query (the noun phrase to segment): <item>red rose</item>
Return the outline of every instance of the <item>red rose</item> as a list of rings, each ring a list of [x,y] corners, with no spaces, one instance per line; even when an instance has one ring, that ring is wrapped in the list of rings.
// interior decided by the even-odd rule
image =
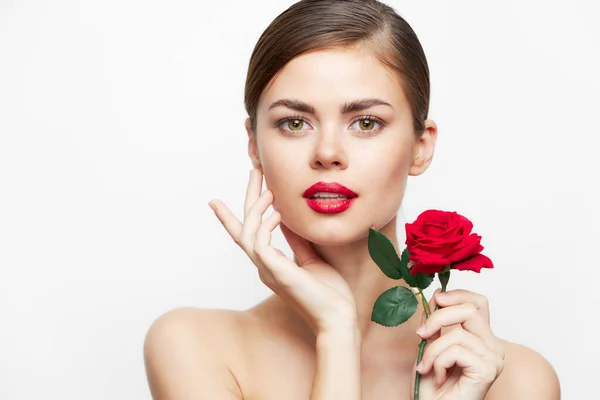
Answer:
[[[473,225],[471,221],[457,213],[437,210],[427,210],[420,214],[413,224],[409,223],[405,224],[406,232],[406,242],[409,252],[409,258],[414,264],[410,270],[411,276],[421,272],[426,274],[439,273],[448,265],[453,269],[480,272],[481,268],[493,268],[492,260],[479,253],[485,248],[480,245],[481,236],[471,232]]]

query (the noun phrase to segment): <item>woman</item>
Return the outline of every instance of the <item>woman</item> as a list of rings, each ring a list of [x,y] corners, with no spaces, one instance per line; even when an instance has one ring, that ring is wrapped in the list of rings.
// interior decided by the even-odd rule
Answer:
[[[243,222],[237,220],[224,203],[215,200],[209,203],[229,234],[256,265],[261,280],[276,294],[245,311],[178,309],[161,316],[152,326],[145,341],[146,369],[154,399],[259,399],[263,400],[388,399],[412,399],[418,344],[422,337],[428,340],[421,367],[421,400],[510,400],[559,399],[557,375],[547,361],[530,349],[503,341],[492,334],[486,297],[466,290],[451,290],[441,298],[431,298],[441,308],[425,321],[422,308],[410,320],[394,328],[381,327],[369,319],[375,298],[399,282],[386,277],[372,261],[366,244],[370,226],[384,233],[399,250],[396,226],[408,176],[422,175],[432,161],[437,134],[436,124],[428,118],[429,68],[421,46],[412,28],[389,7],[375,0],[304,0],[293,5],[273,21],[258,41],[250,61],[245,94],[248,152],[254,166],[247,189]],[[270,246],[271,232],[279,225],[295,256],[292,261]],[[262,216],[271,204],[276,211],[263,221]],[[262,191],[263,175],[269,189]]]

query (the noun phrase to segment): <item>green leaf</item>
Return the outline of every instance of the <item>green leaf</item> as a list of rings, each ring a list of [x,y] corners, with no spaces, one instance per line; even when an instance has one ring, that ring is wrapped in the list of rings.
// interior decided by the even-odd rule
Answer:
[[[408,271],[408,265],[410,261],[409,257],[410,255],[410,253],[408,247],[406,247],[403,251],[401,255],[401,265],[407,269]]]
[[[369,254],[385,275],[393,279],[400,279],[402,276],[399,270],[400,261],[393,245],[389,239],[382,233],[372,228],[369,229],[368,246]]]
[[[402,253],[400,262],[399,266],[401,275],[410,287],[422,289],[426,289],[432,282],[434,280],[435,274],[430,274],[418,273],[414,275],[410,275],[410,270],[408,267],[410,252],[407,246]]]
[[[417,287],[417,280],[416,276],[412,276],[408,267],[409,259],[409,250],[407,246],[402,252],[399,267],[400,272],[402,277],[410,287]]]
[[[372,311],[371,320],[381,325],[388,327],[394,327],[399,325],[408,320],[415,312],[417,308],[418,301],[414,293],[408,288],[401,286],[397,286],[383,292],[378,298],[375,303]]]
[[[417,287],[422,290],[427,288],[432,282],[434,280],[435,274],[431,274],[417,273],[418,274],[414,275],[417,279]]]

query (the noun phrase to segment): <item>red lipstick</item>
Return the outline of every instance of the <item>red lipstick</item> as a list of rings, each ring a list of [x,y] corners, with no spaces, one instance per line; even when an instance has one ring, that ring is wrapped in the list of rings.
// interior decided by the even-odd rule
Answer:
[[[329,214],[342,212],[348,209],[352,204],[358,195],[350,189],[336,182],[329,183],[321,182],[317,182],[307,189],[306,190],[303,195],[306,199],[308,206],[316,212]]]

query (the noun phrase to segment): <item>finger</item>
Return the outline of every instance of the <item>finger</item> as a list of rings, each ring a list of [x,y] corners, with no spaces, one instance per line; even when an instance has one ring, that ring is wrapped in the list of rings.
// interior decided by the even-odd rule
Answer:
[[[422,326],[423,330],[417,333],[423,338],[427,338],[443,327],[448,327],[457,324],[459,324],[466,330],[481,338],[485,342],[493,342],[493,335],[489,325],[483,318],[478,311],[475,306],[469,303],[441,308],[431,314]]]
[[[254,245],[256,233],[262,221],[263,215],[271,204],[273,200],[272,192],[267,189],[261,195],[250,209],[244,220],[241,236],[241,241],[247,250],[248,251],[252,251]]]
[[[219,200],[213,200],[209,203],[214,211],[218,219],[222,224],[226,230],[237,244],[240,244],[240,240],[241,234],[243,228],[242,224],[228,208],[224,203]]]
[[[315,260],[320,260],[321,258],[316,252],[311,242],[300,236],[291,230],[283,223],[280,225],[280,229],[294,254],[297,262],[299,266],[303,266]]]
[[[270,244],[272,232],[281,220],[281,215],[276,211],[264,221],[259,228],[256,234],[256,239],[254,249],[255,254],[264,266],[279,284],[283,285],[287,285],[291,284],[292,275],[287,267],[291,261],[282,253],[273,248]]]
[[[470,350],[459,345],[453,345],[441,354],[435,359],[433,367],[434,371],[434,380],[439,386],[446,380],[447,370],[455,365],[462,369],[462,375],[476,382],[485,383],[489,383],[493,382],[497,374],[495,367],[487,363],[485,359],[477,355]]]
[[[435,294],[441,292],[441,288],[437,288],[428,301],[428,307],[431,313],[434,311],[437,305],[435,299]],[[440,330],[440,331],[436,332],[428,337],[426,341],[431,342],[435,340],[441,335],[442,331]],[[424,310],[421,317],[421,321],[420,326],[423,326],[428,317],[427,316],[426,310]],[[422,299],[420,295],[416,295],[419,302],[422,302]]]
[[[270,242],[271,242],[272,232],[281,221],[281,216],[279,212],[275,211],[263,222],[256,232],[256,237],[254,245],[254,252],[258,254],[259,253],[263,252],[266,248],[271,247]]]
[[[255,168],[250,171],[250,176],[248,181],[246,194],[244,206],[244,220],[249,213],[251,208],[260,196],[262,188],[262,174],[261,170]]]
[[[253,250],[254,254],[260,262],[257,264],[260,272],[270,279],[272,279],[274,270],[278,264],[273,262],[272,259],[273,255],[267,254],[272,248],[270,244],[272,235],[271,234],[273,230],[279,224],[281,217],[278,212],[273,212],[261,225],[257,231]],[[277,256],[288,258],[283,253],[274,249]]]
[[[475,305],[477,309],[483,317],[486,322],[490,323],[489,302],[487,297],[477,293],[461,289],[453,289],[437,296],[437,302],[442,307],[467,303]]]
[[[443,335],[426,347],[421,361],[422,365],[420,372],[424,374],[428,373],[433,364],[435,359],[441,354],[453,346],[458,345],[467,349],[468,349],[480,357],[494,357],[494,352],[485,345],[481,339],[469,332],[461,329],[451,331],[447,334]]]
[[[444,306],[437,301],[437,299],[442,293],[442,289],[438,288],[434,292],[430,301],[430,309],[432,313],[438,310]],[[442,327],[438,332],[427,340],[430,340],[446,333],[447,332],[454,330],[458,328],[461,328],[460,324],[453,324],[455,325],[446,326]]]

